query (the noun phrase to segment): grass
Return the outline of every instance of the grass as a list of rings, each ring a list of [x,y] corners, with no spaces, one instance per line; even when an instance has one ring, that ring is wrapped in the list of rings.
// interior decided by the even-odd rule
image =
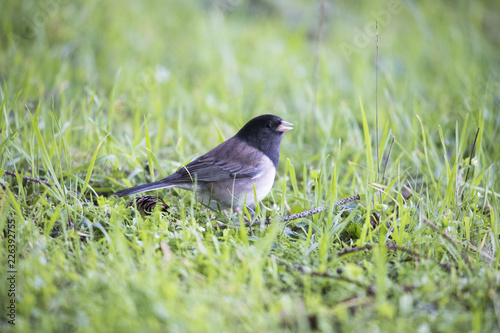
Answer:
[[[327,1],[315,84],[314,74],[320,2],[226,1],[192,3],[183,1],[58,1],[1,1],[0,76],[2,81],[0,128],[0,215],[2,271],[0,287],[0,330],[25,332],[166,331],[434,331],[500,331],[499,219],[498,134],[500,123],[500,25],[496,16],[500,8],[494,2],[373,2],[366,5]],[[156,210],[150,217],[126,207],[129,199],[111,197],[114,191],[167,176],[176,169],[234,134],[251,117],[265,113],[274,113],[295,124],[295,129],[284,136],[276,181],[258,216],[272,216],[270,226],[214,228],[217,223],[238,223],[242,217],[229,218],[199,206],[190,192],[175,189],[157,192],[170,207],[167,213]],[[277,217],[329,204],[359,192],[362,200],[283,224]],[[378,93],[380,174],[377,178],[375,115],[375,19],[379,20],[379,62]],[[15,225],[16,277],[15,298],[8,295],[9,227]],[[15,327],[9,324],[5,308],[13,298],[16,305]],[[49,181],[53,187],[23,180],[22,175]],[[479,127],[474,155],[471,160],[473,142]]]

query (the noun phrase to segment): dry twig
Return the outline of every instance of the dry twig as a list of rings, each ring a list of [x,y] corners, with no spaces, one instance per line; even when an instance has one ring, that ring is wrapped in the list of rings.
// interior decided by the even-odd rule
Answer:
[[[373,295],[374,291],[372,285],[367,285],[361,282],[339,275],[331,274],[327,272],[318,272],[310,270],[310,268],[303,265],[298,264],[294,264],[294,266],[292,266],[276,256],[271,254],[270,257],[287,267],[290,270],[299,272],[303,274],[307,274],[313,276],[328,278],[342,281],[350,283],[362,288],[366,289],[368,294]]]
[[[388,243],[385,245],[388,250],[395,250],[403,252],[410,254],[415,257],[420,257],[425,259],[428,258],[424,255],[410,249],[399,246],[396,244],[392,243]],[[346,255],[350,253],[359,252],[365,250],[369,250],[373,248],[373,245],[367,244],[367,245],[360,247],[345,248],[336,255],[339,257]]]
[[[470,264],[469,258],[466,252],[461,249],[457,246],[457,242],[461,244],[463,246],[470,249],[475,248],[476,250],[478,249],[471,245],[461,241],[455,239],[450,235],[444,231],[440,231],[438,227],[429,220],[424,217],[423,219],[425,223],[429,225],[435,231],[440,233],[442,237],[449,241],[449,242],[456,250],[460,252],[462,258],[467,265],[470,271],[472,271],[472,268]],[[486,258],[486,253],[482,253],[483,254]]]
[[[36,178],[26,176],[22,176],[23,179],[30,182],[33,182],[46,185],[47,186],[51,186],[51,183],[47,181]],[[8,170],[4,170],[5,174],[15,177],[17,177],[16,173],[12,171]]]
[[[280,218],[281,221],[286,222],[313,215],[321,212],[328,208],[328,206],[320,206],[320,207],[294,214],[287,215]],[[334,203],[334,206],[337,206],[361,199],[358,193],[356,195],[342,199]],[[238,227],[240,226],[239,222],[227,225],[223,224],[217,224],[212,228],[217,229],[223,230],[231,226]],[[253,222],[245,222],[245,226],[250,227],[248,226],[259,224],[258,220]],[[271,222],[271,218],[269,217],[263,221],[263,225],[269,225]]]

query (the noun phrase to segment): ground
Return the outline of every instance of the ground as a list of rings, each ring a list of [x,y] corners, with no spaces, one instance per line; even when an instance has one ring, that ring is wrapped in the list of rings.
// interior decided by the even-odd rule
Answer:
[[[1,332],[45,332],[346,331],[415,332],[500,331],[499,212],[498,132],[500,125],[500,5],[492,1],[375,1],[355,4],[344,1],[212,0],[202,1],[63,0],[21,1],[7,0],[0,3],[0,75],[1,81],[0,152]],[[168,206],[149,215],[127,206],[131,198],[113,198],[112,192],[164,177],[231,136],[248,120],[263,113],[273,113],[296,125],[284,136],[275,184],[257,214],[260,224],[248,228],[242,216],[228,216],[200,206],[191,192],[172,189],[147,193],[160,196]],[[324,212],[284,223],[280,217],[322,206]],[[338,206],[335,201],[358,194],[361,199]]]

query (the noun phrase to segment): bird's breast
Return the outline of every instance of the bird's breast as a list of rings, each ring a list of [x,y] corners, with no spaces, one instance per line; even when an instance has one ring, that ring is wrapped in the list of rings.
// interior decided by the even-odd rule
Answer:
[[[255,204],[261,202],[268,194],[273,186],[275,175],[275,168],[273,163],[267,156],[263,156],[258,166],[261,171],[252,177],[242,178],[236,178],[225,181],[209,182],[203,184],[199,184],[197,188],[198,199],[211,207],[216,208],[227,209],[231,207],[238,209],[245,205],[248,207],[255,207]]]
[[[253,188],[255,183],[255,188],[257,196],[257,202],[261,201],[267,196],[271,189],[273,185],[275,177],[275,167],[271,160],[266,156],[262,160],[261,164],[263,164],[261,169],[262,171],[255,176],[249,179],[251,188],[251,196],[253,200],[255,200]]]

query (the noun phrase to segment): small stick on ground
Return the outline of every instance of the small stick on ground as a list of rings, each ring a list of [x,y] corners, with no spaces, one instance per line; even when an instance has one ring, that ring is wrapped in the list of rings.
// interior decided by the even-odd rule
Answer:
[[[410,249],[399,246],[393,243],[387,243],[386,246],[388,250],[395,250],[407,253],[413,256],[413,258],[418,259],[418,258],[429,259],[426,255],[422,254]],[[337,254],[337,258],[351,253],[360,252],[365,250],[369,250],[373,248],[373,245],[367,244],[367,245],[359,247],[346,248],[341,251]],[[451,265],[448,263],[438,263],[441,267],[447,270],[451,270]]]
[[[391,243],[387,243],[389,244],[386,244],[387,249],[391,250],[395,250],[407,253],[412,255],[412,256],[426,259],[428,258],[424,255],[419,253],[413,250],[396,245],[398,244]],[[368,249],[368,250],[373,248],[373,245],[367,244],[367,245],[360,247],[345,248],[336,255],[339,257],[346,255],[350,253],[359,252]]]
[[[466,243],[455,239],[450,235],[444,231],[440,231],[438,227],[429,220],[425,218],[424,217],[424,222],[429,225],[432,229],[441,234],[445,239],[449,241],[452,246],[458,251],[459,251],[462,257],[462,258],[467,265],[470,271],[472,272],[472,268],[470,264],[469,258],[466,252],[461,249],[457,246],[456,242],[459,242],[461,245],[466,247],[467,248],[471,248]]]
[[[320,207],[294,214],[287,215],[280,218],[281,222],[286,222],[313,215],[321,212],[328,208],[328,206],[320,206]],[[350,202],[359,200],[360,198],[359,194],[342,199],[334,203],[334,206],[339,206]],[[222,225],[217,224],[212,228],[223,230],[229,226],[233,226],[237,227],[241,225],[238,223],[234,223],[229,225],[221,224]],[[249,226],[260,223],[257,221],[251,222],[245,222],[245,226],[249,227]],[[271,222],[271,218],[267,217],[264,221],[264,225],[269,225]]]
[[[342,281],[357,285],[359,287],[366,289],[368,294],[373,295],[373,290],[372,286],[365,284],[355,280],[339,275],[334,275],[327,272],[320,272],[312,271],[307,267],[303,265],[298,264],[294,264],[294,266],[292,266],[276,256],[271,254],[270,257],[287,267],[290,270],[299,272],[303,274],[307,274],[312,276],[323,277]]]
[[[33,182],[46,185],[47,186],[52,186],[50,182],[36,178],[26,176],[22,176],[23,179],[30,182]],[[12,171],[6,170],[5,169],[5,174],[15,177],[17,177],[16,173]]]
[[[441,233],[443,237],[450,241],[453,245],[454,247],[458,249],[457,245],[453,242],[457,242],[466,248],[467,248],[472,251],[477,252],[484,256],[486,259],[490,260],[494,259],[490,255],[484,252],[480,249],[473,245],[466,242],[455,239],[450,235],[448,233],[439,231],[438,227],[427,219],[424,219],[424,222],[430,226],[436,231]]]

